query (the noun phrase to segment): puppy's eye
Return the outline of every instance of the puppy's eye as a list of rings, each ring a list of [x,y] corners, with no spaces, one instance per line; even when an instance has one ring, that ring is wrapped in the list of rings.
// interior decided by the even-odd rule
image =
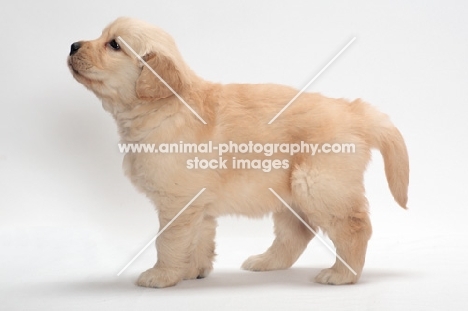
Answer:
[[[120,50],[120,45],[117,43],[115,39],[111,40],[108,44],[115,50]]]

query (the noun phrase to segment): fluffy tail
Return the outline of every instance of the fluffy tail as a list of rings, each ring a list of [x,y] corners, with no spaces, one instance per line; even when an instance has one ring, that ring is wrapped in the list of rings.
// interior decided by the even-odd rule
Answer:
[[[409,170],[409,162],[407,150],[403,137],[397,128],[392,124],[387,116],[374,110],[371,114],[371,124],[373,124],[369,130],[369,135],[371,139],[373,147],[379,149],[383,157],[386,176],[390,190],[396,202],[402,207],[406,209],[406,206],[408,198]]]

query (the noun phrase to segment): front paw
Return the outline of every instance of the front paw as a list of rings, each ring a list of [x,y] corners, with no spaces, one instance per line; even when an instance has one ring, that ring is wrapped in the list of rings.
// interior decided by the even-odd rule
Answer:
[[[177,284],[182,279],[179,275],[179,273],[173,271],[173,270],[154,267],[154,268],[149,269],[141,274],[138,279],[136,283],[139,286],[146,287],[161,288],[173,286]]]
[[[209,274],[213,269],[212,265],[208,267],[199,268],[195,267],[189,269],[184,278],[185,280],[198,279],[202,279],[208,276]]]

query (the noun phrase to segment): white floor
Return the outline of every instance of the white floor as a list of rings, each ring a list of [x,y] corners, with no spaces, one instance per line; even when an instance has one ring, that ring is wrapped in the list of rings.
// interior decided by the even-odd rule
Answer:
[[[41,227],[24,230],[3,231],[0,240],[3,250],[0,289],[0,299],[3,310],[140,310],[149,308],[163,310],[453,310],[461,310],[468,305],[467,289],[468,285],[467,274],[466,231],[455,225],[438,232],[439,228],[427,226],[426,230],[411,232],[411,222],[416,221],[417,216],[393,211],[397,216],[384,219],[374,219],[374,235],[370,242],[365,270],[359,284],[344,286],[329,286],[317,284],[311,281],[319,271],[333,263],[333,257],[318,239],[313,240],[299,261],[289,270],[257,273],[244,271],[239,268],[244,259],[265,249],[272,240],[260,231],[260,237],[227,237],[223,233],[227,229],[219,228],[222,237],[218,239],[218,255],[215,269],[209,277],[202,280],[184,281],[172,288],[152,289],[137,287],[134,282],[140,272],[154,264],[155,249],[151,247],[120,276],[115,275],[141,247],[142,241],[127,239],[116,240],[106,234],[80,229]],[[249,221],[248,226],[258,226],[263,231],[267,225],[266,221]],[[388,231],[385,227],[393,222],[405,230]],[[245,221],[225,220],[222,225],[235,225]]]

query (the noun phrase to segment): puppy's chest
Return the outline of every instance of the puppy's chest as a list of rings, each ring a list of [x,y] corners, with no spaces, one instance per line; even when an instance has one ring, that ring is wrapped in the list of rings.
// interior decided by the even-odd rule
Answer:
[[[188,176],[196,172],[187,169],[187,161],[191,159],[192,154],[176,153],[165,153],[157,151],[158,145],[154,144],[155,148],[154,151],[126,153],[123,162],[123,167],[125,174],[139,190],[148,193],[163,192],[170,191],[174,185],[183,185],[188,181],[194,179]],[[146,146],[154,146],[151,144],[146,144]]]

